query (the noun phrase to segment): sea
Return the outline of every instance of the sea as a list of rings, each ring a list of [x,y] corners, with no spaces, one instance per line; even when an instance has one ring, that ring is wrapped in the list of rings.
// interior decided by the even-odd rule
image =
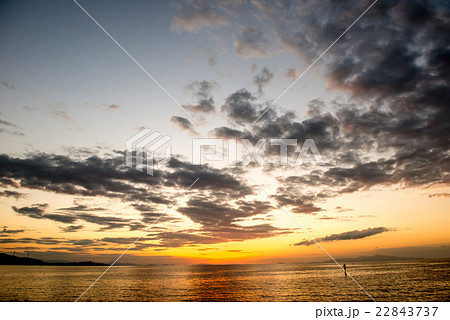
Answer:
[[[160,265],[138,266],[114,266],[102,277],[81,297],[79,301],[267,301],[316,301],[320,302],[337,301],[370,301],[369,293],[376,301],[450,301],[450,260],[409,260],[392,262],[357,262],[347,264],[347,272],[368,292],[366,293],[334,263],[313,263],[254,265],[233,264],[229,265]],[[93,266],[0,266],[0,301],[75,301],[105,271],[107,267]]]

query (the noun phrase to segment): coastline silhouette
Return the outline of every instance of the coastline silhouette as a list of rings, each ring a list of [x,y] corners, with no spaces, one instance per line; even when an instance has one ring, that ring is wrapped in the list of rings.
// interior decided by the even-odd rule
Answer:
[[[0,265],[31,265],[54,266],[109,266],[103,263],[98,263],[90,261],[74,262],[69,262],[51,263],[43,261],[38,259],[26,257],[20,257],[3,253],[0,253]]]

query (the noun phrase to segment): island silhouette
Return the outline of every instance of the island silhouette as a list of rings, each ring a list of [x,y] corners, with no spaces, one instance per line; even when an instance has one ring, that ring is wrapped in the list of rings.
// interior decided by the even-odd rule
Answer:
[[[39,259],[32,258],[26,257],[20,257],[3,253],[0,253],[0,265],[26,265],[49,266],[109,266],[103,263],[98,263],[90,261],[74,262],[46,262]]]

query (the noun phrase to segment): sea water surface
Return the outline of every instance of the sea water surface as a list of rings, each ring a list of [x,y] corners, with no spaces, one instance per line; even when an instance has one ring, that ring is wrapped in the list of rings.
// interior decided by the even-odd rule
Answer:
[[[143,266],[119,266],[111,268],[83,297],[80,301],[367,301],[371,299],[335,264],[316,263],[311,264],[237,265],[165,265]],[[355,263],[347,263],[347,271],[378,301],[450,301],[450,260]],[[105,271],[106,267],[66,266],[0,266],[0,301],[74,301],[85,291],[87,287]]]

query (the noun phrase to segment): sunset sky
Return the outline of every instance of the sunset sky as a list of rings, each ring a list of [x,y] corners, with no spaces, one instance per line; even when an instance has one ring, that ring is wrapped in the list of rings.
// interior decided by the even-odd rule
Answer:
[[[252,126],[265,109],[371,5],[374,1],[282,1],[248,0],[211,1],[195,0],[173,1],[77,1],[94,19],[182,105],[186,113],[73,1],[0,1],[0,96],[0,251],[49,260],[112,262],[179,197],[179,201],[149,229],[148,233],[121,259],[121,263],[264,263],[322,261],[330,259],[288,216],[285,210],[335,258],[380,254],[408,257],[450,258],[449,208],[450,128],[450,7],[447,1],[378,1],[317,63]],[[288,147],[289,166],[279,166],[279,147],[267,144],[259,151],[268,164],[259,167],[254,160],[247,166],[211,162],[196,166],[192,161],[192,138],[248,139],[254,144],[260,139],[298,139],[298,148]],[[150,175],[125,165],[125,142],[144,127],[171,136],[172,157],[167,166]],[[324,160],[325,166],[312,161],[299,166],[293,166],[304,139],[313,139]]]

